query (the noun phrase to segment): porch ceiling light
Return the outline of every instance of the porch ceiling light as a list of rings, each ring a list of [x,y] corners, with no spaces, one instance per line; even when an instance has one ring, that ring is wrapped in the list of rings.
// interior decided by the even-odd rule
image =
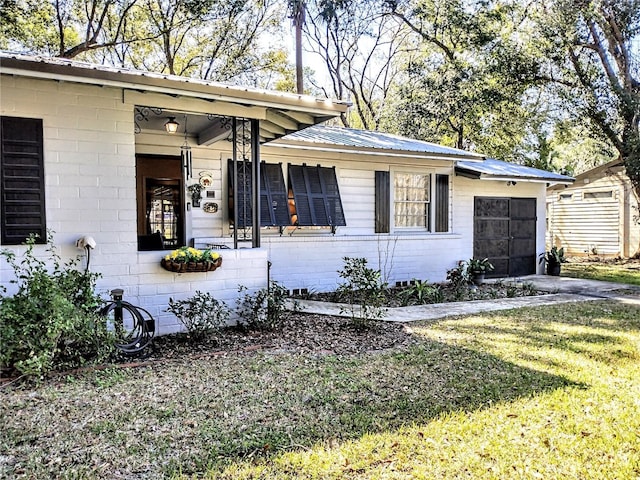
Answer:
[[[177,132],[179,125],[179,123],[175,121],[175,117],[168,117],[168,119],[164,126],[167,133],[173,134]]]

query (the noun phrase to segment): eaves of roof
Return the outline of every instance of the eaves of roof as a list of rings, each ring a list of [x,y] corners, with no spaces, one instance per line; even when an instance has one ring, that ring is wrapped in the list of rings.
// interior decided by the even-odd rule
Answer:
[[[502,161],[496,159],[488,158],[481,162],[477,162],[457,161],[455,169],[457,175],[475,179],[486,180],[503,180],[512,181],[535,182],[554,184],[570,184],[575,180],[568,176],[535,168]]]
[[[310,96],[243,87],[185,77],[133,70],[93,64],[66,59],[30,56],[5,52],[0,52],[0,73],[4,74],[115,87],[137,91],[162,93],[174,96],[189,97],[212,101],[223,101],[240,105],[265,107],[287,112],[308,114],[313,116],[313,123],[319,123],[347,111],[349,102],[315,98]],[[309,123],[301,123],[300,128],[306,127]]]

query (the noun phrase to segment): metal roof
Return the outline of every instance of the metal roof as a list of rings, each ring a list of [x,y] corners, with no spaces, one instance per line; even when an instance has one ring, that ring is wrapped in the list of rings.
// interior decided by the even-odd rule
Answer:
[[[556,183],[572,183],[574,179],[568,176],[535,168],[502,161],[496,159],[488,158],[481,162],[470,162],[462,160],[456,162],[456,173],[460,175],[478,179],[500,180],[501,179],[510,180],[533,181]]]
[[[319,99],[311,96],[238,86],[192,78],[94,64],[61,58],[32,56],[0,51],[0,74],[124,88],[125,101],[148,107],[160,107],[175,113],[208,114],[261,119],[261,140],[268,141],[309,126],[322,122],[346,112],[349,106],[348,102],[326,99]],[[193,101],[203,101],[196,108]],[[158,100],[158,94],[164,98]]]
[[[449,159],[453,160],[463,158],[471,161],[481,161],[484,157],[479,154],[462,150],[382,132],[316,125],[287,135],[276,141],[274,145],[283,146],[287,145],[294,146],[302,146],[315,145],[320,149],[333,150],[340,149],[357,153],[366,153],[379,152],[383,154],[390,154],[431,158]]]

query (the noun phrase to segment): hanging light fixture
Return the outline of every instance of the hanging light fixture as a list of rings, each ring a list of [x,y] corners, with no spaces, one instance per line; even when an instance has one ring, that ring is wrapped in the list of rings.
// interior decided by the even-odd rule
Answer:
[[[175,121],[175,117],[168,117],[168,119],[164,126],[167,133],[173,134],[177,132],[178,131],[179,123]]]
[[[192,155],[191,148],[188,143],[187,134],[187,116],[185,113],[185,117],[184,121],[185,125],[184,132],[184,141],[181,147],[181,154],[182,166],[185,172],[185,179],[187,180],[193,177],[192,168]]]

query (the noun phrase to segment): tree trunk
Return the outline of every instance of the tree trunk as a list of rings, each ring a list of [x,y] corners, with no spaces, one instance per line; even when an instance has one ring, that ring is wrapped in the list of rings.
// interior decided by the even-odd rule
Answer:
[[[295,38],[296,72],[296,85],[298,94],[304,94],[303,70],[302,55],[302,28],[304,20],[304,8],[305,8],[303,0],[297,0],[294,4],[293,18],[295,27]]]

